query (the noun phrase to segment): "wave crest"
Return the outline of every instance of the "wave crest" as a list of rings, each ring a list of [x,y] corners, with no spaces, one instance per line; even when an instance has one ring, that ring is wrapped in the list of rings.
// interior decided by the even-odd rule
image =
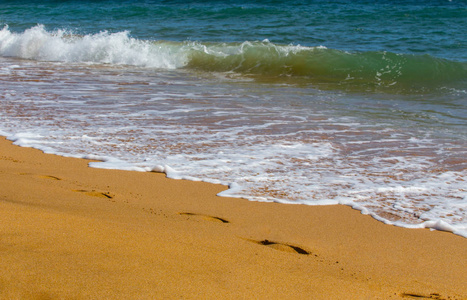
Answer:
[[[113,33],[105,31],[95,34],[80,36],[64,30],[57,30],[49,33],[43,25],[38,25],[19,33],[12,33],[6,25],[0,32],[0,55],[37,60],[68,62],[101,63],[108,64],[129,65],[156,68],[173,69],[186,65],[186,56],[177,44],[173,45],[169,43],[151,43],[147,41],[131,38],[128,31]]]
[[[353,53],[322,47],[305,47],[297,45],[277,45],[266,40],[261,42],[223,43],[178,42],[141,40],[130,37],[128,31],[113,33],[105,31],[95,34],[77,35],[65,30],[47,31],[43,25],[38,25],[20,33],[12,33],[6,25],[0,32],[0,55],[36,60],[127,65],[152,68],[171,69],[185,68],[209,72],[233,72],[260,80],[284,80],[327,87],[357,90],[385,89],[409,91],[416,91],[441,87],[464,87],[467,80],[467,63],[447,60],[426,55],[399,54],[388,52],[363,52]]]

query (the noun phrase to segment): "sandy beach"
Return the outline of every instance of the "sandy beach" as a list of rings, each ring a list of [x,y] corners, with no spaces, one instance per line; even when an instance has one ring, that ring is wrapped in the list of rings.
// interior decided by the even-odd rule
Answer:
[[[340,299],[467,299],[467,239],[450,233],[423,229],[407,229],[386,225],[345,206],[310,206],[252,202],[241,199],[216,197],[226,187],[206,183],[167,179],[164,174],[95,169],[87,166],[90,161],[45,154],[38,150],[18,147],[1,137],[0,144],[0,299]]]

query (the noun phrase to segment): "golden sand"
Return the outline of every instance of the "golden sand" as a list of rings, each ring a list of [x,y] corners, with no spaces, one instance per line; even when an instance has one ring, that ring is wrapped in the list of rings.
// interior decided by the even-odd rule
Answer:
[[[346,206],[313,206],[250,202],[242,199],[224,198],[215,196],[226,187],[205,183],[166,179],[163,174],[94,169],[87,166],[89,161],[45,154],[35,149],[17,147],[0,137],[0,299],[392,299],[467,299],[467,239],[445,232],[408,229],[385,225]]]

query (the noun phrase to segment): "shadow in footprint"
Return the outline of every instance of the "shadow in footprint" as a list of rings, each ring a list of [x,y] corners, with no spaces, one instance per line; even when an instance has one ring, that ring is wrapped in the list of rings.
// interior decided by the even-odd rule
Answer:
[[[252,242],[272,248],[276,250],[287,252],[300,254],[305,255],[309,255],[312,253],[311,252],[304,249],[304,248],[286,243],[276,242],[268,240],[267,239],[258,241],[254,240],[246,239],[251,242]]]
[[[206,220],[211,221],[226,223],[230,223],[228,220],[218,217],[206,215],[200,214],[191,213],[187,212],[182,212],[178,214],[181,215],[191,216],[200,217]]]
[[[431,293],[430,295],[426,295],[414,293],[402,293],[401,296],[405,298],[420,299],[442,299],[440,295],[441,294],[435,293]]]

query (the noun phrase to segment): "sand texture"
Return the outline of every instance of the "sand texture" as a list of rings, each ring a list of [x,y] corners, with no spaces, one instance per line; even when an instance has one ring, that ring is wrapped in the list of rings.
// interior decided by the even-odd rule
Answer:
[[[0,299],[402,299],[467,299],[467,239],[449,233],[422,229],[412,230],[385,225],[346,206],[309,206],[251,202],[246,200],[216,197],[226,187],[205,183],[166,179],[164,174],[94,169],[87,166],[89,161],[46,154],[32,148],[20,148],[1,138],[0,143]]]

